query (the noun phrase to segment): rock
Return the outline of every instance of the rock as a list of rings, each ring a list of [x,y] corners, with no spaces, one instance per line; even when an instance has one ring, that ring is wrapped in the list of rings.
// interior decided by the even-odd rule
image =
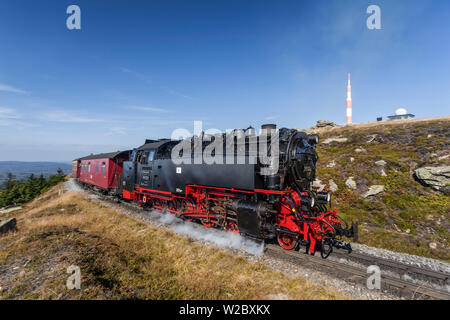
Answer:
[[[405,231],[408,235],[410,233],[410,229],[406,229],[407,230]]]
[[[383,170],[385,169],[381,169],[381,176],[386,177],[387,175],[385,171]]]
[[[313,183],[312,186],[313,188],[317,188],[316,190],[319,192],[323,191],[325,187],[324,183],[323,185],[320,179],[316,179]]]
[[[364,140],[366,143],[370,143],[374,141],[377,136],[378,135],[375,134],[367,136]]]
[[[12,229],[15,229],[16,227],[16,219],[14,218],[13,218],[0,222],[0,234],[3,233],[5,233]]]
[[[333,161],[327,164],[327,168],[332,168],[336,166],[336,163],[333,159]]]
[[[443,190],[450,185],[450,166],[443,166],[441,167],[428,167],[420,168],[415,170],[415,176],[421,183],[434,189],[439,191]]]
[[[376,161],[375,164],[378,166],[385,166],[387,163],[383,160],[378,160],[380,161]]]
[[[366,152],[366,150],[362,148],[359,148],[355,149],[356,154],[357,153],[361,153]]]
[[[316,126],[314,127],[318,128],[331,127],[335,127],[337,126],[334,122],[326,120],[318,120]]]
[[[355,158],[351,157],[350,160],[352,162],[356,161],[355,160]]]
[[[349,141],[348,140],[348,138],[342,137],[336,137],[332,138],[329,138],[323,141],[322,143],[325,144],[329,144],[335,142],[341,143]]]
[[[338,186],[337,185],[333,180],[329,180],[330,191],[332,192],[336,192],[338,190]]]
[[[444,160],[450,157],[450,155],[444,155],[446,156],[442,156],[438,158],[439,161]]]
[[[432,249],[436,249],[437,248],[437,244],[435,242],[431,242],[430,244],[429,242],[429,247]]]
[[[8,206],[0,209],[0,214],[4,214],[8,213],[22,209],[22,207],[13,205],[14,206]]]
[[[351,189],[356,189],[356,183],[353,179],[353,177],[349,177],[351,178],[348,178],[346,182],[345,181],[346,186],[350,188]]]
[[[384,191],[384,185],[372,185],[374,186],[370,186],[369,190],[362,196],[365,198],[366,198],[370,196],[374,196]]]

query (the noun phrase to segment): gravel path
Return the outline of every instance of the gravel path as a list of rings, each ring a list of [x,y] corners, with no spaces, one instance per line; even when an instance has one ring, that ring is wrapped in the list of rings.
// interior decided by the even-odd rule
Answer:
[[[435,271],[450,273],[450,264],[445,262],[429,258],[402,253],[395,252],[383,249],[372,247],[367,246],[362,244],[352,243],[352,247],[355,252],[365,253],[373,256],[387,259],[422,268],[426,268]]]

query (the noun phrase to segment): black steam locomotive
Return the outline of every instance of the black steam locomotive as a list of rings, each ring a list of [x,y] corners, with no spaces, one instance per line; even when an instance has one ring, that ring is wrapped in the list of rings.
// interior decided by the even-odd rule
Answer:
[[[357,238],[357,225],[352,223],[351,228],[331,206],[330,194],[316,191],[310,187],[315,178],[318,157],[315,148],[319,141],[318,135],[311,135],[292,129],[283,128],[277,131],[275,125],[263,125],[260,135],[252,128],[214,135],[200,134],[178,141],[166,139],[156,140],[146,140],[144,144],[130,152],[128,161],[113,162],[121,175],[119,180],[112,178],[112,184],[108,189],[117,191],[124,199],[137,202],[139,206],[166,211],[183,219],[200,222],[205,226],[219,228],[263,240],[276,239],[285,250],[293,250],[303,244],[312,255],[319,249],[324,258],[328,257],[334,247],[343,247],[351,250],[351,245],[341,242],[341,236]],[[89,156],[75,161],[85,162],[89,160]]]

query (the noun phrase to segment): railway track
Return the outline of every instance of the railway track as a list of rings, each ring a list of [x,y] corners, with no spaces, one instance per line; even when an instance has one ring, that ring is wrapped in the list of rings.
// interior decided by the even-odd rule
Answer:
[[[265,254],[272,256],[309,269],[320,271],[352,283],[361,284],[365,286],[369,275],[365,269],[343,263],[338,263],[330,259],[325,260],[318,256],[313,256],[295,251],[287,251],[276,245],[272,244],[267,244]],[[419,299],[450,300],[450,293],[442,290],[404,280],[391,275],[381,274],[381,291],[388,292],[396,296],[407,299]],[[405,265],[384,259],[379,259],[372,256],[370,260],[364,255],[356,254],[361,260],[367,258],[365,261],[372,262],[367,265],[379,265],[381,270],[383,263],[392,267],[402,269],[406,267]],[[433,277],[440,278],[444,276],[440,273],[434,273],[433,271],[415,268],[419,270],[412,269],[415,273],[419,273],[423,276],[428,278]],[[347,258],[353,254],[347,254]],[[443,274],[448,278],[448,275]]]
[[[353,252],[350,254],[341,250],[333,250],[333,258],[337,260],[343,260],[343,262],[347,262],[357,264],[366,268],[371,265],[378,265],[382,271],[391,275],[395,274],[402,280],[409,279],[413,279],[418,282],[423,283],[427,283],[438,288],[450,288],[450,275],[447,273],[436,271],[425,268],[421,268],[392,260],[358,252]]]
[[[450,293],[446,291],[432,286],[448,287],[450,274],[425,269],[412,266],[395,261],[356,252],[349,254],[345,251],[341,250],[334,250],[332,254],[337,260],[323,259],[318,256],[313,256],[296,251],[287,251],[274,244],[266,244],[265,253],[266,255],[292,263],[301,267],[327,273],[327,274],[349,282],[366,286],[366,281],[370,275],[366,271],[367,266],[374,265],[379,266],[382,271],[381,280],[381,290],[402,298],[409,299],[419,299],[450,300]],[[96,194],[103,201],[108,201],[125,209],[129,209],[138,214],[142,215],[144,211],[133,204],[120,201],[116,198],[103,195],[91,190],[86,191]],[[356,266],[348,263],[343,263],[342,260],[356,264]]]

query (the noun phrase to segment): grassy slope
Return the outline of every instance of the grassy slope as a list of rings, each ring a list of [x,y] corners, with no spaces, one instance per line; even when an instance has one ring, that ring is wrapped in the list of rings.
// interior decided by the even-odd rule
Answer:
[[[450,117],[425,121],[404,121],[386,124],[374,124],[319,130],[321,141],[333,137],[346,137],[349,141],[342,143],[320,144],[318,150],[320,161],[318,169],[318,178],[328,185],[330,178],[338,185],[338,191],[334,193],[335,204],[345,218],[358,220],[363,223],[360,236],[360,242],[373,246],[450,261],[449,239],[450,215],[450,197],[423,186],[414,179],[413,174],[416,168],[428,166],[450,165],[450,157],[439,161],[439,158],[450,153]],[[370,199],[364,199],[360,196],[372,185],[386,185],[385,192]],[[357,184],[357,190],[350,190],[344,183],[352,175]],[[384,169],[387,176],[381,176],[381,167],[374,165],[377,160],[383,160],[388,163]],[[437,249],[430,249],[429,242],[437,243]],[[358,148],[364,148],[367,152],[358,153],[354,151]],[[334,160],[337,166],[330,168],[326,166]],[[368,142],[372,137],[376,137],[374,141]],[[355,158],[354,162],[349,161],[351,157]]]
[[[29,204],[22,211],[9,214],[18,218],[18,231],[0,236],[0,284],[3,288],[0,299],[103,299],[131,298],[146,299],[264,299],[270,294],[284,294],[293,299],[336,299],[345,297],[312,284],[300,277],[293,278],[212,247],[207,247],[180,236],[145,225],[113,210],[89,201],[77,193],[58,195],[58,189],[62,186],[57,186],[42,197]],[[65,270],[72,264],[80,266],[82,278],[82,290],[68,290],[65,285],[68,275]]]

